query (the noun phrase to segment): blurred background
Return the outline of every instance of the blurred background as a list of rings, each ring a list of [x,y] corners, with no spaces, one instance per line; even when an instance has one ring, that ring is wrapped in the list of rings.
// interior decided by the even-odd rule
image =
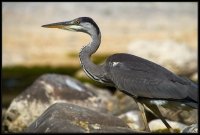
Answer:
[[[100,28],[102,36],[102,42],[100,47],[93,57],[94,63],[101,63],[106,57],[115,53],[130,53],[150,60],[162,65],[178,75],[184,76],[196,82],[198,78],[197,71],[197,2],[183,2],[179,3],[173,2],[162,3],[156,2],[129,2],[105,2],[57,2],[3,2],[2,5],[2,89],[2,99],[3,107],[7,107],[13,98],[17,96],[22,91],[32,84],[36,78],[45,73],[56,73],[70,75],[84,82],[89,82],[100,87],[101,85],[87,78],[80,67],[78,54],[81,48],[90,41],[90,37],[83,33],[72,32],[56,29],[47,29],[40,27],[45,24],[70,20],[82,16],[87,16],[93,18]]]

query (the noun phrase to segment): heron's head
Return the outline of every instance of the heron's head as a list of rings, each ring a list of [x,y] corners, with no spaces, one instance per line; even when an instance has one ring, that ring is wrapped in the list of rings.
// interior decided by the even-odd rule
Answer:
[[[57,28],[67,30],[80,32],[84,32],[89,34],[94,33],[94,32],[98,34],[100,33],[99,29],[97,25],[93,20],[92,18],[86,17],[81,17],[74,19],[75,20],[61,22],[48,24],[42,26],[42,27],[51,28]]]

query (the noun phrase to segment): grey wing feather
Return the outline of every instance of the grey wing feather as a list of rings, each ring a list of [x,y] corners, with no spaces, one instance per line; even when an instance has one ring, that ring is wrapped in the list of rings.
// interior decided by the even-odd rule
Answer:
[[[197,88],[196,90],[192,90],[190,86],[190,82],[179,77],[174,74],[166,69],[154,63],[136,56],[131,55],[127,54],[115,54],[108,58],[106,62],[107,62],[106,67],[107,73],[107,78],[109,78],[117,88],[130,95],[138,97],[154,98],[163,99],[184,99],[188,97],[195,101],[197,101]]]

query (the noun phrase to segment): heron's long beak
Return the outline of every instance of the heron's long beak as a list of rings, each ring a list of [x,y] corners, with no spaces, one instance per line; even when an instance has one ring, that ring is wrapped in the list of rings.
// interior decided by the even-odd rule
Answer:
[[[42,26],[42,27],[49,28],[54,28],[67,29],[69,26],[70,28],[71,22],[69,21],[65,22],[62,22],[54,23],[43,25]]]

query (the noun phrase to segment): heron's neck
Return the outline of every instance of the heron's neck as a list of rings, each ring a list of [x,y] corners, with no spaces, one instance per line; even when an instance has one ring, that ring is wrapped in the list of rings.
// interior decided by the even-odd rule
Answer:
[[[101,42],[101,35],[100,33],[98,34],[90,34],[92,39],[92,42],[90,43],[82,49],[79,55],[80,59],[80,60],[82,67],[88,76],[92,78],[93,79],[98,81],[99,80],[99,76],[101,76],[103,72],[101,68],[101,66],[94,64],[90,59],[91,55],[95,53],[99,47]]]

